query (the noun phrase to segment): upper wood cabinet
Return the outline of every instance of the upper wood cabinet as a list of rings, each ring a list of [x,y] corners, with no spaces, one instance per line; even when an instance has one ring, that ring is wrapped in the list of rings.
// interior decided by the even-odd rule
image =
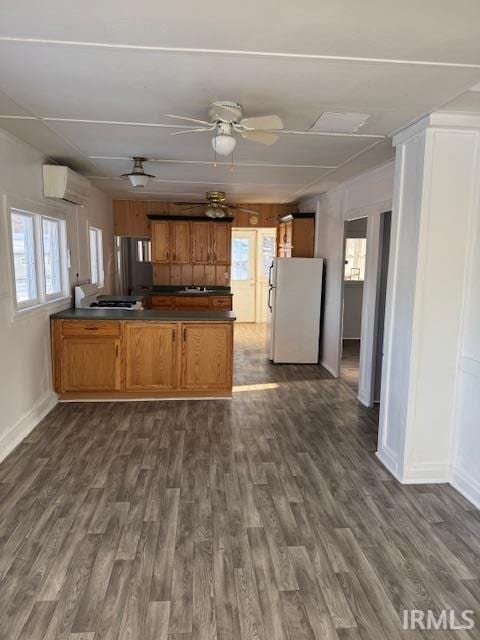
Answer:
[[[120,338],[110,337],[83,337],[79,334],[79,337],[64,337],[60,358],[62,390],[66,392],[115,391],[121,390],[121,373]]]
[[[208,264],[212,262],[211,233],[211,227],[216,223],[201,221],[199,222],[191,222],[192,248],[192,264]]]
[[[305,214],[301,213],[288,215],[281,219],[278,229],[278,240],[277,244],[279,257],[302,257],[309,258],[314,256],[314,246],[315,224],[314,214]]]
[[[233,327],[231,323],[221,323],[201,324],[190,323],[182,325],[182,359],[181,388],[188,389],[230,389],[232,384],[232,351],[231,347]]]
[[[219,265],[225,265],[230,264],[231,258],[231,225],[227,223],[214,223],[212,226],[213,263]]]
[[[170,262],[175,263],[189,263],[190,261],[191,248],[190,229],[190,222],[186,221],[170,221]]]
[[[125,360],[125,391],[141,391],[171,389],[177,387],[177,369],[178,355],[176,335],[177,329],[176,324],[163,324],[152,322],[126,322],[124,330]]]
[[[151,226],[152,248],[152,262],[170,262],[170,226],[168,221],[154,221]]]

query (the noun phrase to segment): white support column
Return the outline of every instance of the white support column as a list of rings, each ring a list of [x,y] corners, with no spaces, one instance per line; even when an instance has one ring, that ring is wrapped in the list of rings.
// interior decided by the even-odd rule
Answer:
[[[480,116],[437,112],[397,134],[394,138],[396,149],[396,168],[392,223],[392,236],[388,282],[379,442],[377,456],[401,482],[448,482],[451,477],[454,443],[455,397],[462,322],[462,309],[469,242],[474,213],[478,205],[480,130]]]

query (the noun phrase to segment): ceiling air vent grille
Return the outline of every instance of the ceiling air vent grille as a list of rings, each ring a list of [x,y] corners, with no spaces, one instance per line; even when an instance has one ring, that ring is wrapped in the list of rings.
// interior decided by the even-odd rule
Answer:
[[[311,127],[309,131],[316,131],[338,133],[354,133],[369,119],[370,115],[361,113],[324,112]]]

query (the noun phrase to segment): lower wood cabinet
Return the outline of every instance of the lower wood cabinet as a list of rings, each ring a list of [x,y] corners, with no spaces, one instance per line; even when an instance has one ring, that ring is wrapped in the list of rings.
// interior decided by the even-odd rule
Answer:
[[[167,295],[155,294],[150,297],[150,306],[153,308],[191,309],[215,309],[232,310],[232,295],[205,296],[198,295]]]
[[[174,389],[177,385],[177,355],[176,342],[177,324],[163,324],[152,322],[125,322],[124,331],[125,375],[125,391]]]
[[[225,389],[232,387],[232,351],[230,346],[232,339],[232,324],[195,324],[191,323],[183,326],[182,343],[182,356],[181,387],[187,389]]]
[[[52,321],[52,357],[54,373],[55,389],[60,396],[90,398],[105,396],[114,399],[118,397],[151,396],[186,397],[200,395],[230,395],[232,386],[233,344],[233,322],[167,322],[153,321],[87,322],[57,319]]]
[[[65,337],[62,341],[60,361],[61,371],[61,385],[62,391],[70,392],[109,391],[119,391],[121,387],[121,373],[120,338],[115,338]]]

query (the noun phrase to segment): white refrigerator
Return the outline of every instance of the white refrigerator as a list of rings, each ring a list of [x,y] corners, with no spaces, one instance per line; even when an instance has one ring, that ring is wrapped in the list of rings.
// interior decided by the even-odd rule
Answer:
[[[318,258],[274,258],[270,270],[269,279],[267,325],[267,342],[266,347],[268,356],[274,363],[317,363],[319,358],[320,324],[323,266],[323,260]]]

